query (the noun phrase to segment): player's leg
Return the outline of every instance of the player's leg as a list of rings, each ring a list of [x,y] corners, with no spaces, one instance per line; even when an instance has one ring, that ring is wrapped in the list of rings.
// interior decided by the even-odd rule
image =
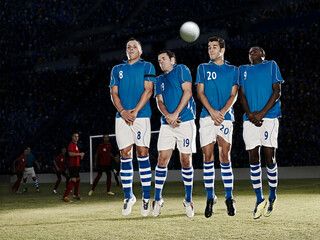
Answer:
[[[18,171],[16,172],[17,178],[17,179],[13,187],[12,186],[13,191],[17,194],[21,194],[21,193],[19,190],[18,192],[20,184],[23,176],[23,172],[22,171]]]
[[[158,161],[157,165],[155,169],[155,195],[153,203],[153,209],[152,214],[155,218],[160,215],[161,208],[164,205],[164,201],[162,197],[162,192],[163,188],[167,175],[167,170],[168,172],[167,166],[172,154],[174,147],[175,149],[176,140],[171,127],[167,125],[162,125],[160,129],[157,145],[158,153]]]
[[[77,172],[77,176],[76,181],[74,187],[74,193],[73,198],[77,200],[82,200],[82,199],[79,194],[80,178],[79,171],[79,167],[76,168],[78,168]]]
[[[57,191],[56,191],[61,181],[61,172],[56,172],[57,180],[54,187],[52,192],[55,194],[57,194]]]
[[[30,170],[30,173],[34,184],[36,188],[37,193],[38,192],[40,191],[39,186],[39,182],[36,176],[35,171],[33,166]]]
[[[71,180],[68,185],[62,198],[62,201],[68,202],[72,202],[68,197],[69,194],[75,185],[77,181],[77,177],[79,173],[78,172],[78,168],[76,167],[70,167],[69,170],[69,175]]]
[[[105,170],[107,176],[106,181],[106,191],[107,195],[114,195],[113,191],[112,193],[111,190],[111,166],[107,166],[106,165]]]
[[[210,218],[214,210],[214,205],[217,201],[217,197],[215,196],[214,189],[215,176],[214,159],[214,145],[216,140],[218,128],[214,125],[214,121],[209,116],[204,118],[200,118],[200,127],[199,131],[200,135],[200,144],[202,149],[203,155],[203,176],[204,184],[207,194],[207,199],[205,211],[205,217]]]
[[[261,176],[262,174],[261,170],[260,155],[260,147],[261,143],[260,134],[260,127],[255,126],[254,124],[248,121],[244,121],[243,128],[243,138],[249,155],[250,169],[250,175],[253,188],[257,199],[253,213],[253,218],[256,219],[261,217],[264,209],[267,203],[263,196],[262,189],[262,180]]]
[[[186,208],[186,213],[188,217],[194,217],[194,208],[192,200],[193,176],[194,171],[192,164],[192,153],[196,152],[195,140],[196,134],[196,127],[193,119],[192,121],[188,121],[180,124],[180,126],[175,129],[176,134],[177,138],[177,147],[180,153],[180,160],[182,168],[182,176],[185,188],[185,198],[183,203]]]
[[[28,173],[29,175],[28,170],[30,168],[25,168],[24,172],[23,173],[23,183],[24,187],[23,192],[27,192],[28,190],[27,185],[27,183]]]
[[[223,182],[225,190],[225,201],[227,208],[227,212],[229,216],[234,216],[236,212],[236,210],[234,206],[234,201],[232,192],[233,190],[233,183],[234,179],[233,174],[230,157],[231,153],[231,143],[226,141],[223,137],[218,135],[217,140],[218,140],[219,152],[219,157],[221,169],[221,175]]]
[[[65,178],[66,179],[66,183],[65,187],[66,189],[69,183],[70,179],[68,168],[67,171],[66,169],[63,173],[62,171],[62,174]]]
[[[132,133],[133,138],[136,145],[136,152],[137,158],[139,165],[139,171],[140,179],[142,187],[142,192],[143,192],[142,196],[141,215],[146,217],[150,211],[150,195],[151,185],[152,173],[149,158],[149,149],[151,134],[151,127],[149,118],[137,118],[134,123],[131,127]]]
[[[264,154],[266,162],[266,167],[267,171],[268,181],[270,192],[267,206],[264,211],[264,216],[268,217],[269,216],[270,216],[275,207],[276,199],[277,198],[276,193],[278,182],[278,172],[276,160],[276,149],[274,148],[268,147],[264,147]]]
[[[93,193],[96,187],[96,186],[98,183],[102,175],[103,171],[102,166],[100,165],[98,165],[98,171],[97,175],[94,180],[93,184],[90,191],[89,190],[88,196],[92,196]]]
[[[262,127],[261,126],[260,136],[264,152],[265,159],[266,163],[266,167],[270,192],[268,200],[267,206],[264,210],[264,216],[270,216],[274,208],[276,201],[276,191],[278,183],[278,172],[276,160],[276,150],[278,143],[278,136],[279,122],[277,118],[273,119],[264,119]]]

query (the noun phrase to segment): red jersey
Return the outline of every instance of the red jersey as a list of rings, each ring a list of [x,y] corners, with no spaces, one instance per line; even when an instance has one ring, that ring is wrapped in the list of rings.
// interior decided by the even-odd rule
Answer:
[[[61,172],[65,170],[66,158],[66,156],[62,154],[61,154],[54,160],[56,164],[59,168]]]
[[[100,157],[97,163],[99,164],[97,165],[107,166],[111,165],[110,157],[111,149],[111,144],[109,143],[107,144],[101,143],[98,148],[96,152],[99,157]]]
[[[16,171],[24,171],[26,163],[26,161],[27,157],[23,154],[19,156],[16,160],[15,167]]]
[[[73,166],[79,167],[80,161],[80,156],[70,156],[69,167],[75,167]],[[79,149],[77,145],[75,143],[71,142],[70,142],[68,146],[68,151],[70,152],[79,153]]]

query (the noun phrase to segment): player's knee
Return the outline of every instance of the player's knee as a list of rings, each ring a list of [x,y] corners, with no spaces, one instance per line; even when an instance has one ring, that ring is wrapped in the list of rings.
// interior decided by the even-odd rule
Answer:
[[[214,161],[214,157],[213,153],[204,153],[203,156],[204,162],[208,163]]]
[[[229,155],[228,153],[222,153],[224,152],[220,153],[219,158],[220,158],[220,162],[224,164],[228,164],[230,162]]]

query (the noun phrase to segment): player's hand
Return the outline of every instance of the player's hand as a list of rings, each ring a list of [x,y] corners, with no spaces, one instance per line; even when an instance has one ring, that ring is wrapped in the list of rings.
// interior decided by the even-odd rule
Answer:
[[[132,124],[132,121],[130,121],[130,115],[128,110],[123,110],[123,112],[122,110],[120,114],[121,116],[129,126],[130,125]]]
[[[178,120],[181,122],[179,115],[180,114],[173,112],[175,113],[169,113],[169,114],[165,116],[165,118],[167,122],[167,123],[171,125],[172,124],[176,124],[174,123]]]
[[[256,111],[252,113],[252,121],[255,125],[259,127],[262,126],[263,120],[264,115],[263,112],[259,111]]]
[[[132,110],[128,110],[129,114],[129,119],[132,124],[133,124],[136,118],[138,113],[135,109],[130,109]]]
[[[177,120],[171,122],[170,125],[173,127],[179,127],[181,122],[183,122],[179,119],[182,117],[178,117],[178,119],[175,119]]]
[[[210,111],[209,113],[212,119],[215,123],[216,126],[218,126],[223,122],[224,118],[224,114],[222,112],[214,110]]]
[[[60,171],[60,168],[58,167],[57,166],[56,171]]]

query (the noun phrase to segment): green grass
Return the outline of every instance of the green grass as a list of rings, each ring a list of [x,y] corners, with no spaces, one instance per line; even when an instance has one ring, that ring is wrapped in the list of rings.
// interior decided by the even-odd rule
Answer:
[[[320,186],[319,179],[308,179],[306,180],[280,180],[278,192],[278,199],[275,212],[268,218],[263,217],[257,220],[252,220],[252,213],[255,202],[255,197],[250,181],[235,181],[234,197],[236,201],[237,214],[233,217],[227,215],[224,200],[224,189],[221,181],[216,181],[216,192],[218,199],[213,216],[208,219],[204,217],[204,211],[206,200],[206,194],[202,182],[194,182],[193,200],[195,205],[195,217],[191,219],[187,218],[182,203],[184,196],[184,190],[182,182],[169,182],[165,184],[163,195],[165,203],[160,216],[156,218],[150,216],[145,218],[140,215],[141,184],[134,184],[134,191],[138,200],[133,209],[132,213],[127,217],[122,217],[121,212],[123,201],[123,194],[120,187],[112,186],[115,196],[106,196],[104,183],[99,184],[92,197],[86,196],[91,186],[86,183],[80,184],[80,193],[84,200],[71,203],[65,203],[60,200],[64,185],[60,184],[60,194],[54,196],[51,192],[53,184],[40,184],[41,192],[36,194],[33,184],[29,184],[29,192],[21,195],[11,193],[9,184],[0,184],[0,239],[136,239],[283,239],[320,239]],[[266,198],[268,193],[268,185],[263,185]]]

